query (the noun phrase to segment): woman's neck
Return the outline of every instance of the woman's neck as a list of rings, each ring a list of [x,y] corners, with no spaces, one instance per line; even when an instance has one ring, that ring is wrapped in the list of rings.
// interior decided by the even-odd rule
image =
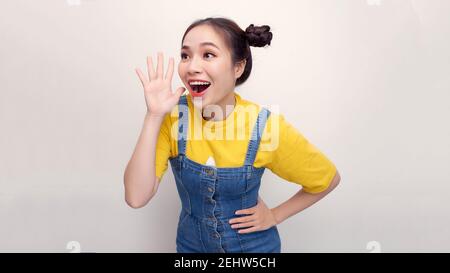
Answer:
[[[229,92],[231,93],[226,96],[219,102],[217,104],[221,109],[222,115],[219,113],[216,114],[213,110],[210,114],[210,115],[205,117],[204,112],[203,114],[204,110],[203,108],[202,115],[203,119],[209,121],[219,121],[224,120],[232,113],[237,101],[236,102],[236,97],[234,92]],[[231,106],[234,106],[230,109],[229,109],[231,104]],[[227,110],[228,107],[228,112]]]

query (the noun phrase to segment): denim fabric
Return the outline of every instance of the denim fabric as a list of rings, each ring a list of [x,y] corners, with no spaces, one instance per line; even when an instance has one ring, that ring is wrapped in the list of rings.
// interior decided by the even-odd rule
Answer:
[[[254,162],[263,130],[270,111],[265,108],[261,109],[254,127],[243,167],[221,168],[200,164],[189,159],[185,156],[186,138],[188,127],[188,116],[187,107],[180,107],[179,120],[178,156],[169,160],[175,179],[182,206],[177,230],[176,245],[177,253],[194,252],[205,252],[228,253],[236,252],[255,253],[276,253],[281,251],[281,243],[277,227],[275,226],[263,231],[258,231],[239,235],[238,229],[233,229],[228,222],[232,218],[246,216],[244,215],[235,215],[235,211],[252,207],[257,204],[261,178],[265,169],[252,167]],[[182,96],[179,103],[187,106],[186,96]]]

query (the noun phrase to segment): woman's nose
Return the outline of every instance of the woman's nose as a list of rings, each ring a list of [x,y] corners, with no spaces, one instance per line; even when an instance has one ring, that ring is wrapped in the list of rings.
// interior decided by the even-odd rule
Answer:
[[[189,63],[188,66],[188,72],[190,73],[194,73],[201,72],[202,69],[201,66],[200,60],[197,59],[199,58],[193,57]]]

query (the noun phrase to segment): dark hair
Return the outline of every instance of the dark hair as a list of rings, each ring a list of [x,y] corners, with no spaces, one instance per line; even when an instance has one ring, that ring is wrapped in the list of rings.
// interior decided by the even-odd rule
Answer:
[[[233,20],[221,17],[209,17],[204,19],[200,19],[194,22],[188,27],[183,36],[182,41],[183,42],[186,35],[192,28],[201,25],[209,25],[221,36],[230,50],[231,54],[232,64],[235,65],[241,61],[246,60],[246,65],[243,73],[236,81],[235,85],[238,86],[245,82],[251,74],[252,66],[252,56],[250,46],[259,47],[263,47],[270,44],[272,39],[272,34],[268,25],[256,26],[250,24],[244,32]]]

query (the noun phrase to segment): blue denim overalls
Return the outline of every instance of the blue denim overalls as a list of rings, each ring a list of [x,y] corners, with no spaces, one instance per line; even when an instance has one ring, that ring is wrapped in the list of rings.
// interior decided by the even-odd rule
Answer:
[[[238,252],[256,252],[265,253],[274,252],[278,253],[281,249],[281,243],[277,227],[274,226],[266,230],[242,234],[238,233],[238,229],[233,229],[229,223],[230,219],[246,215],[235,215],[235,211],[252,207],[257,204],[261,178],[265,169],[252,167],[254,162],[263,130],[270,111],[263,107],[260,111],[254,127],[243,167],[221,168],[201,164],[193,161],[186,157],[185,152],[188,127],[188,106],[186,96],[181,96],[179,103],[186,107],[179,107],[179,117],[178,156],[169,159],[182,205],[177,231],[176,248],[178,253],[191,252],[215,252],[219,253]]]

